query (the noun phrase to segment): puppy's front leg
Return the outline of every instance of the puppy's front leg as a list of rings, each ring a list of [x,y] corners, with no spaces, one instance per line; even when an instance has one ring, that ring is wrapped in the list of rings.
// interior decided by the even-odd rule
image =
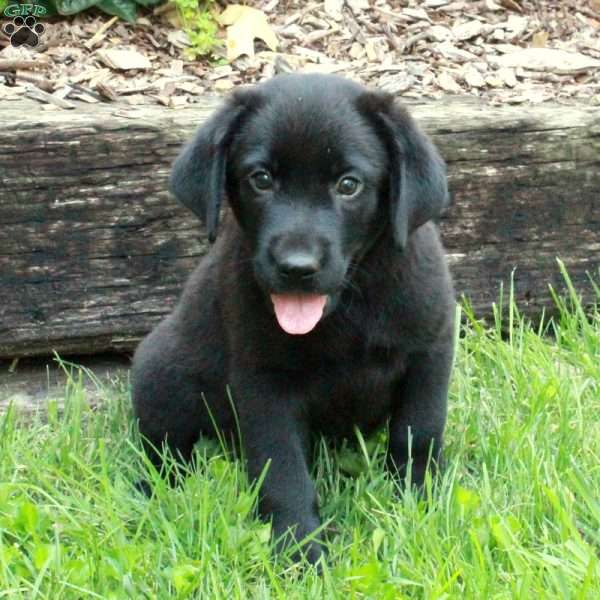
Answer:
[[[391,471],[398,474],[402,481],[405,477],[410,459],[412,463],[411,482],[419,488],[423,485],[428,461],[431,456],[433,470],[440,461],[443,439],[443,433],[446,421],[448,388],[452,361],[452,345],[448,343],[446,347],[428,352],[412,355],[406,373],[395,387],[392,414],[389,427],[388,465]]]
[[[241,376],[233,386],[234,397],[239,418],[243,446],[247,461],[250,479],[258,479],[268,462],[267,472],[259,494],[259,511],[262,518],[272,520],[273,535],[281,551],[291,540],[300,541],[319,527],[316,491],[309,473],[310,438],[301,397],[277,376],[270,377],[262,375],[253,377]],[[316,563],[324,551],[317,540],[302,545],[302,552],[309,562]]]

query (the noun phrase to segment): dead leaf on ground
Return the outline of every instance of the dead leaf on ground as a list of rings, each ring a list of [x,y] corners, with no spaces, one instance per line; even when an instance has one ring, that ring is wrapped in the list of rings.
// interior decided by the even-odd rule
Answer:
[[[254,56],[254,42],[255,38],[261,39],[272,51],[276,51],[278,46],[278,38],[268,23],[267,16],[261,10],[241,5],[229,5],[218,18],[220,23],[227,26],[227,58],[230,62],[242,55]]]
[[[532,46],[535,48],[544,48],[548,39],[549,35],[547,31],[536,32],[533,36],[532,41]]]
[[[149,59],[144,55],[134,50],[102,49],[96,51],[96,56],[110,68],[118,70],[143,69],[149,69],[151,66]]]

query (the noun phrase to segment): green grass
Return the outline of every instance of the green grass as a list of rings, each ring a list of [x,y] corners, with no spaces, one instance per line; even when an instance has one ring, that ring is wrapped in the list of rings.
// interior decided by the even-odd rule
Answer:
[[[248,599],[261,598],[351,598],[600,599],[600,312],[585,317],[574,296],[560,304],[561,314],[554,324],[535,329],[522,320],[511,305],[507,336],[500,333],[501,314],[491,329],[469,317],[461,338],[451,394],[446,453],[448,464],[441,482],[428,486],[425,499],[409,493],[399,497],[383,473],[383,434],[359,446],[359,450],[320,448],[315,471],[329,542],[330,558],[322,576],[271,556],[268,527],[254,517],[256,489],[248,485],[240,464],[227,458],[217,444],[207,442],[198,447],[199,470],[175,491],[156,479],[154,497],[147,501],[131,487],[145,472],[145,465],[134,433],[125,382],[105,390],[105,402],[99,410],[88,408],[79,371],[75,370],[65,392],[65,412],[52,403],[31,420],[11,412],[0,419],[0,598],[158,598]]]

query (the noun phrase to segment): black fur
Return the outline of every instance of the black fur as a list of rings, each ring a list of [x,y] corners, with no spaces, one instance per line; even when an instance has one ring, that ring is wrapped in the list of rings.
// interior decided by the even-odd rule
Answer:
[[[259,509],[263,517],[272,518],[274,535],[279,538],[289,530],[300,540],[319,526],[316,493],[310,477],[311,435],[314,431],[334,436],[352,436],[355,425],[367,434],[389,420],[389,466],[403,478],[411,455],[413,483],[422,484],[429,457],[439,460],[446,417],[447,394],[453,351],[454,292],[434,222],[448,202],[444,163],[429,140],[393,99],[338,77],[315,75],[282,75],[247,91],[238,92],[202,127],[174,164],[170,189],[207,224],[210,237],[215,237],[221,199],[227,198],[229,209],[216,243],[191,276],[176,309],[139,345],[132,370],[134,409],[151,457],[160,468],[160,460],[151,448],[166,443],[175,454],[187,461],[200,434],[213,434],[213,420],[227,436],[235,437],[236,424],[225,386],[230,386],[250,475],[254,479],[271,460],[260,494]],[[285,292],[327,294],[325,314],[312,331],[303,335],[289,335],[277,323],[269,294]],[[353,198],[343,195],[337,186],[341,178],[350,176],[361,184]],[[307,558],[314,563],[323,552],[318,540],[305,545]],[[256,170],[271,173],[272,189],[258,189]]]

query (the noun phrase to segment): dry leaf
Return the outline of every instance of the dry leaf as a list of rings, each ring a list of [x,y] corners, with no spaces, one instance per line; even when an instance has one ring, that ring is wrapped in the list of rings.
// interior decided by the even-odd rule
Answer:
[[[276,51],[278,46],[278,40],[273,30],[268,23],[265,13],[260,10],[248,6],[238,5],[229,5],[218,18],[220,23],[227,26],[227,58],[230,62],[242,55],[254,56],[254,38],[262,39],[272,51]]]
[[[95,52],[97,57],[110,68],[118,70],[143,69],[148,69],[152,66],[149,60],[146,56],[135,50],[129,50],[107,49],[103,48]]]
[[[533,36],[532,41],[532,46],[536,48],[544,48],[549,37],[549,33],[545,31],[536,32]]]

